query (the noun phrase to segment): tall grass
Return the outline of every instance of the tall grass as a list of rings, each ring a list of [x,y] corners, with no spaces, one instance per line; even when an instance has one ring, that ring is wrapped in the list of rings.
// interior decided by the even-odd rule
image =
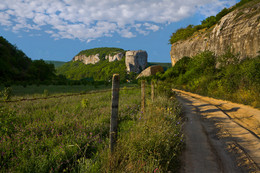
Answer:
[[[174,97],[169,98],[167,95],[160,95],[156,97],[154,102],[147,100],[146,110],[145,114],[134,111],[129,111],[120,114],[119,137],[116,150],[113,154],[109,153],[108,147],[99,152],[102,153],[93,160],[85,160],[80,163],[81,172],[168,172],[166,171],[178,172],[180,165],[179,156],[183,147],[183,136],[181,132],[182,125],[180,116],[181,112],[180,106]]]
[[[111,156],[108,151],[108,141],[110,120],[111,92],[78,96],[74,96],[41,100],[11,103],[1,103],[0,114],[0,152],[1,156],[0,167],[0,172],[101,172],[117,172],[123,170],[129,170],[130,167],[145,165],[141,170],[153,170],[157,168],[161,170],[172,169],[172,161],[176,160],[182,146],[179,120],[179,108],[174,101],[169,101],[165,98],[159,98],[155,103],[148,103],[147,108],[147,114],[144,115],[140,114],[140,89],[120,90],[119,115],[119,139],[116,154]],[[123,155],[123,160],[116,160]],[[133,171],[138,170],[134,167]]]

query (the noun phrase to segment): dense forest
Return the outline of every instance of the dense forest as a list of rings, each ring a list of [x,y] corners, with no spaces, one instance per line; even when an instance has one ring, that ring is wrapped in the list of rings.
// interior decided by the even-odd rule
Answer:
[[[219,22],[222,17],[240,7],[247,3],[248,3],[249,6],[251,4],[248,2],[256,3],[260,1],[258,0],[242,0],[234,6],[230,8],[229,9],[225,8],[221,11],[215,16],[211,16],[202,21],[200,25],[195,25],[197,26],[191,25],[189,25],[185,28],[181,28],[176,31],[177,32],[172,33],[172,34],[169,40],[169,43],[172,44],[180,40],[184,40],[190,37],[196,32],[200,30],[206,29],[206,30],[210,28]]]
[[[38,82],[49,81],[55,78],[56,77],[55,73],[55,69],[53,64],[49,64],[45,62],[42,60],[32,60],[28,57],[26,55],[23,51],[20,50],[15,46],[10,43],[4,38],[0,36],[0,82],[8,83],[31,82]]]

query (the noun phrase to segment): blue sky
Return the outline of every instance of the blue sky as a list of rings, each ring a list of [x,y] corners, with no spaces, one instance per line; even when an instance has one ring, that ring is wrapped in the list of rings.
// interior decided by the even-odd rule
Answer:
[[[148,53],[148,62],[170,62],[170,46],[168,42],[171,34],[181,27],[185,27],[190,24],[198,24],[207,17],[215,14],[225,7],[230,7],[240,0],[97,0],[0,0],[0,35],[26,53],[29,58],[37,59],[64,61],[70,61],[79,51],[97,47],[118,47],[127,50],[146,50]]]

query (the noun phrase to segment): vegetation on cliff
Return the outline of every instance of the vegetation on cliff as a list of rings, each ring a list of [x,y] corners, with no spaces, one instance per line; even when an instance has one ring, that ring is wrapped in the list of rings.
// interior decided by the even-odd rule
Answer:
[[[96,48],[84,50],[78,53],[77,55],[84,55],[88,57],[88,56],[93,55],[99,54],[99,58],[102,60],[104,60],[106,55],[115,55],[117,53],[121,52],[125,52],[125,50],[120,48],[106,47],[99,47],[101,48]]]
[[[114,73],[118,73],[120,76],[120,80],[125,82],[128,78],[129,79],[131,80],[135,78],[135,74],[129,73],[131,74],[127,74],[126,69],[125,63],[125,59],[123,57],[123,59],[119,61],[109,62],[108,60],[104,60],[99,62],[95,64],[87,64],[87,65],[79,61],[72,61],[65,64],[59,68],[57,69],[57,73],[60,74],[65,75],[67,79],[76,80],[85,80],[103,81],[110,82]]]
[[[211,16],[202,21],[200,25],[195,25],[197,26],[191,25],[189,25],[185,28],[181,28],[176,31],[177,32],[172,33],[172,34],[169,40],[169,43],[172,44],[181,40],[185,40],[190,37],[196,32],[203,29],[208,29],[210,28],[219,22],[222,17],[240,7],[252,1],[252,3],[256,3],[260,1],[257,0],[242,0],[234,6],[230,8],[229,9],[225,8],[221,11],[215,16]]]
[[[200,94],[214,97],[229,100],[240,103],[247,104],[260,108],[260,97],[259,99],[260,91],[260,56],[255,58],[239,60],[238,55],[235,55],[228,51],[221,56],[216,57],[212,52],[206,51],[195,56],[191,58],[185,57],[179,60],[173,67],[169,69],[163,74],[159,75],[160,78],[167,81],[172,83],[175,88],[183,89]]]
[[[15,46],[9,43],[5,38],[1,37],[0,38],[0,81],[2,82],[27,81],[33,81],[31,82],[40,81],[44,81],[53,79],[55,76],[55,69],[53,64],[48,64],[46,63],[42,60],[36,60],[32,61],[29,57],[26,56],[24,52],[20,50]]]

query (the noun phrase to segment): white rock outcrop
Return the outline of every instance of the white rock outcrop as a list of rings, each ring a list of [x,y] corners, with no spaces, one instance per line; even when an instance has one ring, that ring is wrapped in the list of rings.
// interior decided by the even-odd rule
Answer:
[[[164,72],[164,70],[162,66],[158,65],[155,65],[151,66],[142,71],[137,77],[137,79],[141,77],[147,77],[149,76],[156,75],[157,72]]]
[[[99,54],[95,54],[97,55],[92,55],[88,56],[84,55],[78,55],[73,58],[73,61],[80,61],[84,63],[85,64],[95,64],[100,61]]]
[[[137,50],[139,51],[127,51],[126,54],[125,65],[126,63],[127,72],[134,72],[139,73],[143,70],[144,70],[147,64],[147,60],[148,56],[147,52],[142,50]]]
[[[123,58],[124,54],[125,53],[119,52],[121,53],[117,53],[114,55],[109,55],[111,54],[107,55],[106,55],[105,59],[108,59],[109,61],[110,62],[117,61],[115,60],[119,61]]]

